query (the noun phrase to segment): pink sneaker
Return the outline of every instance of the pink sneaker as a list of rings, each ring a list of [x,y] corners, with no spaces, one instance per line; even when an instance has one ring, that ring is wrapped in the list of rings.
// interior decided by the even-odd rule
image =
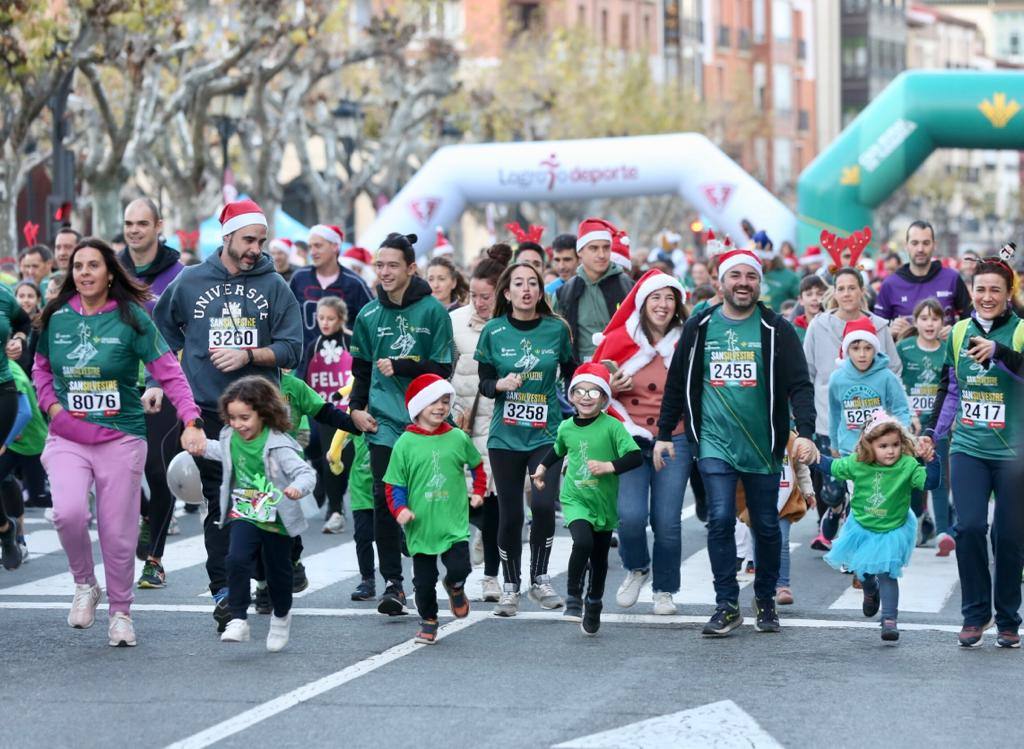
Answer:
[[[956,548],[956,543],[952,536],[944,532],[938,536],[936,557],[948,557]]]
[[[819,533],[812,541],[810,545],[812,549],[822,551],[830,551],[832,544],[830,540],[826,538],[820,531]]]
[[[95,612],[101,597],[101,591],[98,584],[76,584],[74,597],[67,621],[70,627],[83,629],[91,627],[95,619]]]

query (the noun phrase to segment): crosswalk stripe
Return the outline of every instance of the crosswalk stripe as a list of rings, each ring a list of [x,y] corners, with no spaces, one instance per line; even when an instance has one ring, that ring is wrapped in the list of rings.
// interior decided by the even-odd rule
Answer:
[[[556,536],[553,541],[549,562],[549,573],[553,578],[567,572],[569,556],[571,552],[572,543],[571,538],[564,536]],[[481,583],[484,575],[484,565],[474,566],[465,584],[465,589],[471,601],[482,601]],[[523,591],[527,590],[529,585],[528,574],[530,555],[530,548],[529,543],[524,543],[522,549],[522,556],[524,573],[523,580]],[[445,573],[443,564],[438,559],[439,579],[437,586],[437,594],[439,602],[447,601],[447,594],[443,587],[442,581]],[[503,583],[502,575],[499,566],[499,585]],[[559,590],[556,585],[557,592],[564,595],[564,590]]]
[[[358,560],[356,554],[356,543],[352,541],[312,555],[302,560],[309,580],[309,587],[305,590],[294,595],[295,598],[301,598],[347,579],[359,576]]]
[[[62,550],[58,532],[53,529],[45,529],[30,532],[26,534],[26,544],[30,554],[33,557],[42,556]],[[89,530],[90,541],[95,542],[98,540],[98,533],[94,530]]]
[[[934,548],[916,548],[913,552],[911,562],[903,571],[903,575],[899,581],[899,611],[927,613],[939,613],[944,608],[959,580],[957,565],[954,557],[942,558],[936,556]],[[843,593],[829,608],[834,610],[839,609],[862,609],[863,591],[849,587]]]

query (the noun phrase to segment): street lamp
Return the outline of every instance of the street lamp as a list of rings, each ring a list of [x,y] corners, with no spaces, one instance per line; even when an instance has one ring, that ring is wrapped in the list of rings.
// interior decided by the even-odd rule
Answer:
[[[331,113],[337,121],[337,130],[340,140],[345,148],[347,154],[351,154],[360,131],[364,114],[361,106],[358,102],[347,99],[341,99]]]
[[[226,192],[228,185],[234,181],[230,179],[229,144],[230,138],[237,132],[239,123],[244,115],[244,110],[246,90],[242,87],[233,91],[211,97],[209,104],[209,114],[219,135],[222,153],[222,188],[225,192],[225,202],[229,202]]]

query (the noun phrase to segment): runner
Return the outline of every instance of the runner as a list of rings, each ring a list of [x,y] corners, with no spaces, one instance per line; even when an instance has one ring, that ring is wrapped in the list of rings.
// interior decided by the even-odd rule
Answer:
[[[503,272],[495,289],[496,303],[494,316],[482,329],[475,357],[479,364],[480,394],[495,401],[487,445],[499,503],[499,528],[498,543],[505,581],[501,598],[493,613],[504,618],[517,615],[521,584],[522,529],[524,521],[524,485],[527,477],[533,474],[553,443],[562,417],[557,391],[558,372],[568,381],[574,372],[570,334],[566,323],[552,312],[544,294],[541,273],[526,263],[514,263]],[[529,597],[547,609],[561,608],[564,602],[551,585],[548,563],[555,530],[555,502],[558,492],[558,480],[532,487],[530,541],[531,556]],[[561,471],[561,460],[548,467],[556,477]]]
[[[41,333],[33,373],[40,406],[50,417],[50,433],[42,456],[53,492],[53,519],[75,580],[75,594],[67,623],[78,629],[92,626],[101,592],[93,572],[94,565],[88,532],[90,487],[95,486],[97,524],[106,575],[107,593],[110,605],[109,645],[135,646],[136,636],[130,615],[134,570],[133,553],[138,537],[138,501],[146,453],[146,425],[137,385],[139,368],[143,363],[175,405],[179,417],[186,425],[181,441],[195,455],[205,447],[196,405],[180,367],[142,306],[149,293],[125,273],[111,248],[99,239],[86,239],[73,250],[70,260],[72,272],[41,316]]]
[[[737,250],[721,255],[718,272],[725,302],[688,319],[669,371],[659,421],[659,435],[653,454],[657,466],[675,453],[671,437],[684,413],[691,449],[697,453],[708,501],[708,551],[714,574],[717,608],[702,632],[708,636],[725,636],[742,623],[735,563],[736,482],[743,481],[755,544],[757,564],[754,585],[757,630],[776,633],[780,628],[774,597],[780,566],[781,540],[777,504],[782,459],[789,439],[790,407],[799,437],[794,442],[794,454],[802,463],[817,460],[817,450],[811,440],[814,428],[814,393],[797,336],[791,325],[758,301],[762,278],[761,262],[751,251]]]
[[[69,226],[63,226],[58,231],[54,238],[53,262],[52,267],[53,273],[59,272],[67,272],[69,267],[69,262],[71,254],[74,249],[81,240],[83,235],[81,233]]]
[[[452,328],[448,314],[432,295],[429,284],[416,275],[415,236],[392,233],[385,240],[376,255],[377,297],[361,310],[354,323],[351,348],[354,384],[349,407],[351,416],[369,444],[374,483],[374,533],[381,575],[387,582],[378,607],[380,613],[392,616],[407,614],[401,562],[402,535],[399,525],[388,509],[384,486],[384,478],[395,442],[410,422],[405,403],[405,392],[412,380],[422,374],[435,374],[443,378],[450,378],[452,370]]]
[[[160,297],[153,318],[171,349],[182,353],[182,365],[203,415],[199,423],[209,438],[218,438],[222,427],[217,401],[228,385],[245,375],[258,374],[278,383],[281,369],[297,366],[302,350],[302,326],[299,307],[287,284],[274,270],[272,261],[260,251],[267,237],[267,221],[260,207],[249,199],[226,204],[220,217],[223,246],[198,265],[185,268]],[[198,457],[197,462],[209,511],[204,521],[208,576],[215,603],[214,616],[220,633],[231,617],[227,599],[227,577],[224,561],[229,541],[227,532],[220,527],[219,499],[222,476],[221,463]]]
[[[552,244],[552,250],[551,267],[559,277],[551,282],[544,288],[547,294],[554,296],[563,285],[576,274],[579,263],[579,257],[576,251],[576,235],[566,233],[556,236]]]
[[[428,265],[426,279],[432,290],[432,294],[446,310],[450,312],[466,304],[469,296],[468,284],[449,255],[442,255],[432,259]]]
[[[978,263],[973,282],[974,313],[970,319],[957,322],[946,342],[944,366],[933,411],[926,421],[923,442],[930,444],[948,435],[955,422],[950,447],[951,484],[956,515],[956,555],[961,587],[963,626],[957,641],[964,647],[981,646],[984,632],[991,624],[994,603],[998,646],[1019,649],[1022,566],[1024,562],[1024,514],[1020,500],[1021,383],[1024,371],[1024,322],[1009,309],[1016,278],[1006,260],[988,258]],[[996,501],[990,539],[995,556],[994,579],[990,572],[988,553],[989,503],[993,493]]]

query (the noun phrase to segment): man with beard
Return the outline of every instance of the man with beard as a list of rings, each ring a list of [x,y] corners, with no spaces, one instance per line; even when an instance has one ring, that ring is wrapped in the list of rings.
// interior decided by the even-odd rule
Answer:
[[[724,302],[689,318],[669,368],[658,425],[659,432],[653,453],[655,468],[663,467],[666,454],[673,457],[672,433],[684,416],[688,438],[708,496],[708,550],[714,576],[717,609],[702,631],[705,636],[725,636],[742,623],[735,563],[736,485],[742,480],[754,538],[757,567],[754,581],[756,628],[762,632],[776,632],[781,629],[774,601],[782,551],[777,504],[781,468],[790,432],[790,409],[799,435],[794,444],[795,455],[803,462],[817,460],[817,450],[812,441],[815,424],[814,393],[800,341],[791,324],[759,301],[763,270],[753,251],[737,250],[721,255],[718,272]]]

